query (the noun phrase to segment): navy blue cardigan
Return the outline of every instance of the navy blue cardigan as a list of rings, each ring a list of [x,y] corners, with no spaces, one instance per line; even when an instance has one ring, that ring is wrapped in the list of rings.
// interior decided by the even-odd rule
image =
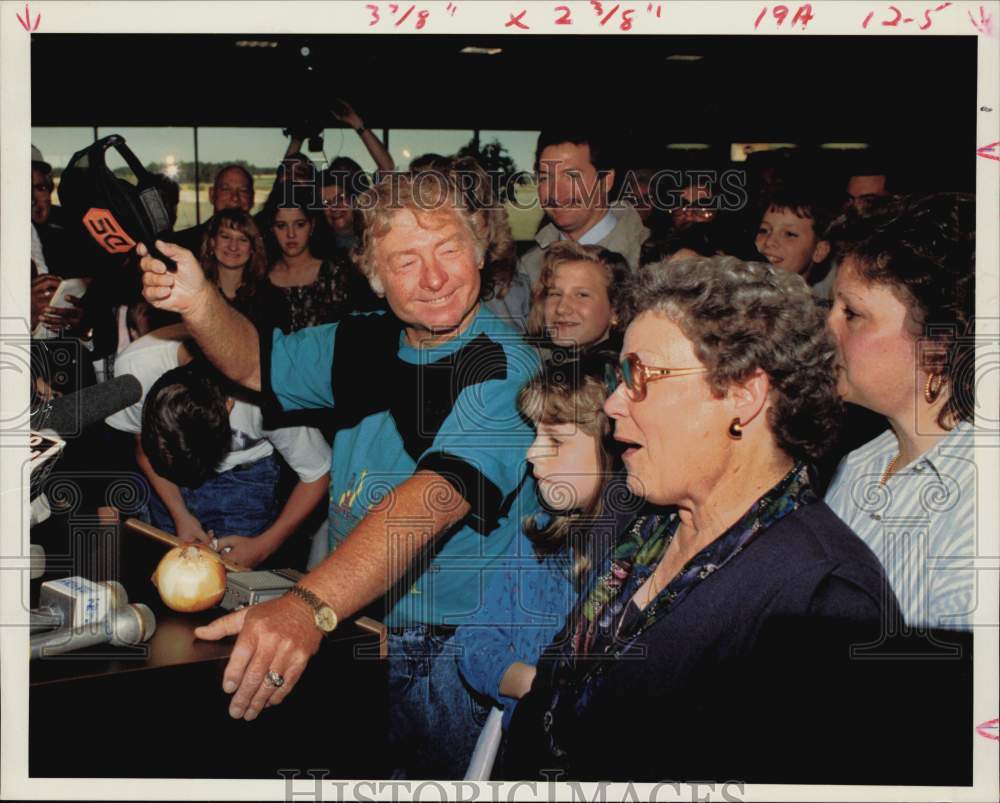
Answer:
[[[898,708],[886,691],[887,667],[901,664],[877,659],[886,626],[898,616],[898,605],[874,554],[823,502],[801,507],[771,526],[723,569],[698,584],[681,604],[658,620],[635,641],[646,657],[618,660],[601,674],[584,709],[574,705],[578,691],[564,685],[558,704],[549,716],[554,684],[566,683],[543,659],[534,686],[515,711],[499,776],[511,778],[543,778],[542,770],[562,769],[565,778],[650,781],[707,779],[770,782],[870,782],[882,769],[881,759],[898,734],[892,719]],[[566,754],[554,755],[545,723],[551,720],[556,743]]]

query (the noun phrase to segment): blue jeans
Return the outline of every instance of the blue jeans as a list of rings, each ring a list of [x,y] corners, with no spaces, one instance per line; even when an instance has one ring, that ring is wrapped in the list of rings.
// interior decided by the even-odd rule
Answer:
[[[450,648],[449,638],[430,634],[421,626],[389,634],[389,746],[394,778],[451,780],[463,778],[480,732],[489,714],[490,702],[472,691],[460,677],[454,648]]]
[[[183,500],[190,513],[198,519],[204,531],[213,530],[217,537],[228,535],[257,536],[277,518],[278,510],[276,494],[279,475],[279,463],[273,453],[266,457],[213,476],[197,488],[180,488]],[[150,523],[173,534],[177,531],[173,519],[157,495],[152,493],[149,505]]]

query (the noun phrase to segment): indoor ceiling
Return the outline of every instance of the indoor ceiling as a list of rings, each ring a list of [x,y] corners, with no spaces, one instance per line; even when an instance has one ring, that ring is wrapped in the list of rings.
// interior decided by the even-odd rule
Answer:
[[[661,147],[667,142],[790,142],[865,141],[935,160],[975,151],[976,37],[919,36],[865,37],[783,36],[424,36],[246,35],[34,35],[32,39],[32,125],[218,125],[285,126],[300,117],[321,113],[328,98],[345,97],[357,107],[370,127],[520,129],[536,130],[580,113],[632,139],[636,148]],[[71,65],[85,65],[87,75],[104,77],[83,92]],[[459,52],[466,46],[503,49],[498,55],[470,55]],[[670,55],[702,56],[696,61],[667,60]],[[310,48],[311,74],[300,50]]]

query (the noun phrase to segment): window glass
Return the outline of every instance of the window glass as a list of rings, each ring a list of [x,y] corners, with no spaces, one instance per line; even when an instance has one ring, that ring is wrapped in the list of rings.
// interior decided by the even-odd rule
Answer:
[[[122,135],[127,146],[150,172],[163,174],[180,184],[180,196],[177,219],[174,229],[179,230],[196,224],[194,181],[194,129],[189,127],[102,127],[97,130],[99,138],[114,134]],[[118,176],[134,182],[135,176],[115,149],[107,150],[106,164]]]
[[[86,147],[94,141],[93,129],[89,127],[33,127],[31,133],[31,144],[40,150],[45,161],[52,166],[55,179],[56,188],[53,194],[53,202],[58,204],[58,177],[75,152]]]
[[[532,240],[544,216],[544,212],[538,200],[537,187],[533,179],[517,186],[515,193],[516,202],[508,202],[506,206],[514,240],[523,241]]]
[[[212,208],[208,198],[208,191],[219,168],[228,163],[242,163],[254,177],[254,213],[262,208],[272,188],[278,166],[288,145],[288,140],[278,128],[214,127],[199,127],[197,131],[199,153],[200,203],[200,217],[203,221],[212,215]]]
[[[533,179],[526,176],[527,181],[514,187],[515,200],[506,204],[513,235],[516,240],[532,240],[544,214],[538,202],[537,189]],[[533,173],[535,153],[539,131],[506,131],[480,130],[479,140],[481,149],[497,141],[503,148],[503,155],[508,156],[513,160],[515,172]]]
[[[400,129],[389,129],[390,154],[394,159],[397,171],[408,170],[413,159],[428,153],[434,153],[444,156],[453,155],[472,140],[474,132],[470,130],[464,131],[460,130]]]
[[[326,129],[323,136],[324,143],[322,152],[308,152],[308,141],[303,147],[306,154],[319,166],[325,166],[337,158],[344,157],[352,159],[360,165],[362,169],[370,175],[374,173],[376,165],[359,135],[351,129],[342,127]],[[384,142],[384,131],[376,129],[373,133]]]
[[[539,131],[502,131],[480,130],[479,140],[481,148],[496,141],[502,146],[507,155],[514,160],[515,170],[520,171],[532,172]]]

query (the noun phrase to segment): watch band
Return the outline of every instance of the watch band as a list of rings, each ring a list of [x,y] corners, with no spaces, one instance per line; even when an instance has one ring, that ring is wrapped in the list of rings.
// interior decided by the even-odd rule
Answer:
[[[355,129],[356,133],[360,136],[367,130],[367,128],[363,126],[362,126]]]
[[[290,588],[288,592],[297,596],[304,600],[313,609],[315,624],[324,634],[331,632],[335,629],[338,623],[338,618],[332,608],[320,598],[310,590],[299,585],[295,585]],[[321,616],[326,620],[328,626],[321,626],[320,621]]]

